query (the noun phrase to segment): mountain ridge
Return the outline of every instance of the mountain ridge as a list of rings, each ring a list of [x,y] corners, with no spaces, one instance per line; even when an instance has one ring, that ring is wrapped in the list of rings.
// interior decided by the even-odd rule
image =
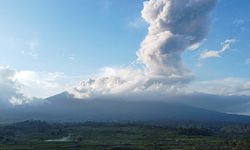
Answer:
[[[49,121],[73,121],[75,122],[92,121],[153,121],[162,122],[172,120],[179,121],[186,120],[211,122],[229,122],[250,123],[250,116],[238,115],[232,114],[228,114],[217,112],[195,107],[184,104],[170,102],[160,101],[153,101],[155,100],[147,101],[139,100],[135,101],[115,100],[103,100],[99,99],[91,100],[82,100],[73,98],[69,93],[63,92],[63,93],[47,98],[45,103],[41,105],[33,106],[20,106],[10,109],[6,110],[1,114],[1,118],[6,118],[6,120],[20,121],[25,120],[33,119],[37,119]]]

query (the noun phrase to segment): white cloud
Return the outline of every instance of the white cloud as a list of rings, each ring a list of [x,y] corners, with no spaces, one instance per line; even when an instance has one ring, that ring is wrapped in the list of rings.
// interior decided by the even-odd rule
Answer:
[[[102,69],[95,79],[90,79],[86,81],[82,81],[78,86],[71,88],[79,78],[65,75],[64,73],[50,72],[41,72],[29,70],[23,70],[19,71],[5,67],[0,67],[0,106],[9,106],[10,102],[15,104],[19,104],[33,101],[34,97],[44,98],[66,91],[78,98],[96,98],[114,96],[121,97],[127,95],[134,98],[146,97],[151,100],[154,98],[163,100],[168,97],[179,95],[191,95],[191,97],[197,93],[221,95],[250,95],[250,84],[248,79],[232,78],[227,78],[219,80],[199,81],[194,81],[193,76],[182,62],[182,53],[189,48],[194,50],[200,47],[207,34],[208,30],[209,15],[217,0],[149,0],[144,3],[144,8],[142,12],[142,16],[145,21],[137,19],[129,23],[131,27],[138,28],[142,26],[146,22],[149,24],[148,33],[143,41],[137,54],[141,65],[139,69],[137,67],[113,68],[107,67]],[[216,57],[220,57],[224,52],[230,48],[231,44],[235,42],[235,39],[229,39],[222,43],[222,48],[218,50],[210,50],[203,52],[200,56],[201,59]],[[39,42],[31,41],[26,44],[26,49],[23,53],[34,57],[38,55]],[[75,60],[75,55],[63,55],[71,60]],[[110,7],[110,1],[107,0],[107,6]],[[203,63],[199,63],[196,67],[201,67]],[[242,21],[236,21],[239,25]],[[201,99],[197,99],[196,103]]]
[[[208,50],[206,51],[202,53],[201,52],[200,59],[204,59],[214,57],[220,57],[220,54],[223,52],[219,51]]]
[[[48,72],[41,72],[31,71],[27,70],[19,71],[12,69],[8,67],[0,67],[0,105],[10,106],[10,102],[14,104],[18,104],[27,103],[38,99],[41,98],[41,99],[49,97],[65,91],[69,89],[78,82],[80,77],[68,76],[62,73],[52,72],[54,73]]]
[[[37,59],[39,55],[39,45],[38,41],[28,41],[30,42],[26,42],[23,47],[23,51],[22,49],[21,54],[31,57],[33,59]]]
[[[236,39],[229,39],[225,40],[225,41],[221,43],[222,47],[220,50],[207,50],[201,53],[199,58],[202,59],[212,58],[216,58],[221,57],[221,56],[226,50],[230,49],[231,45],[232,44],[236,42]]]
[[[250,93],[250,81],[245,81],[240,87],[238,90],[240,92],[245,92]]]
[[[70,93],[74,94],[75,97],[80,98],[98,97],[98,96],[102,95],[117,94],[127,92],[132,92],[134,91],[142,85],[144,85],[140,83],[143,82],[144,76],[143,72],[139,70],[135,70],[130,68],[115,68],[117,69],[107,67],[103,68],[99,76],[95,79],[90,79],[87,81],[83,81],[79,86],[74,88],[69,91]]]
[[[189,85],[188,89],[187,90],[189,91],[202,93],[218,95],[249,95],[250,97],[250,86],[249,79],[246,79],[229,77],[227,78],[226,78],[218,80],[197,81],[196,81]]]
[[[15,99],[20,99],[25,100],[25,98],[23,94],[19,92],[17,83],[16,82],[14,79],[15,73],[16,72],[8,67],[2,67],[1,65],[0,70],[0,107],[10,107],[11,105],[10,101],[8,100]]]
[[[27,56],[25,57],[34,59],[38,58],[39,54],[39,49],[40,45],[38,40],[31,39],[33,40],[23,39],[18,37],[6,36],[0,36],[0,47],[1,51],[4,51],[0,54],[4,55],[1,57],[12,57],[20,54],[23,56]]]
[[[31,71],[17,71],[14,77],[14,78],[19,86],[20,87],[20,91],[28,97],[33,97],[33,96],[37,97],[44,98],[57,94],[66,90],[71,86],[66,84],[68,84],[67,78],[68,80],[68,77],[62,73],[39,72]]]
[[[182,61],[181,55],[188,47],[196,45],[204,40],[208,32],[208,23],[210,19],[209,15],[216,3],[216,0],[205,0],[201,1],[179,0],[169,1],[163,0],[150,0],[144,2],[144,7],[141,14],[143,19],[149,24],[148,30],[148,34],[142,42],[140,48],[137,53],[138,59],[142,64],[142,69],[132,68],[128,67],[124,68],[106,68],[102,70],[102,75],[96,79],[91,79],[87,81],[83,81],[81,85],[73,89],[73,93],[77,93],[82,97],[89,97],[99,95],[139,93],[151,92],[160,93],[174,93],[186,86],[193,77]],[[45,97],[66,89],[67,85],[59,81],[62,79],[66,80],[64,75],[56,73],[52,73],[31,71],[14,71],[15,86],[18,86],[18,91],[29,97],[35,95],[41,97]],[[36,52],[39,44],[36,42],[30,42],[26,45],[31,52]],[[136,26],[142,23],[140,18],[132,25]],[[25,50],[23,54],[28,54]],[[13,97],[12,101],[17,101]]]
[[[97,78],[81,82],[80,86],[75,87],[68,91],[68,92],[72,94],[77,98],[85,99],[86,98],[93,98],[111,95],[123,95],[123,96],[127,95],[152,93],[156,93],[160,94],[165,93],[172,93],[172,94],[176,93],[185,86],[185,84],[189,82],[191,76],[187,76],[185,79],[182,75],[181,77],[175,76],[163,77],[165,76],[148,76],[144,70],[138,69],[134,69],[129,67],[125,68],[113,68],[107,67],[102,69]]]
[[[76,58],[75,54],[71,54],[68,58],[69,60],[74,61]]]
[[[78,87],[74,88],[71,92],[77,97],[88,98],[103,95],[120,94],[143,93],[153,91],[156,93],[173,93],[177,92],[184,87],[193,77],[190,72],[183,63],[181,57],[183,52],[190,47],[195,47],[197,48],[207,35],[210,17],[209,15],[216,3],[216,0],[205,0],[201,1],[179,0],[169,1],[163,0],[150,0],[144,2],[144,7],[141,13],[143,19],[149,24],[148,33],[142,42],[140,48],[137,53],[138,60],[144,68],[142,70],[128,67],[126,68],[110,68],[103,71],[106,74],[96,79],[92,79],[85,81]],[[141,23],[140,19],[130,25],[137,27]]]
[[[189,49],[192,51],[196,50],[201,47],[202,43],[203,42],[199,42],[197,43],[196,43],[190,46]]]

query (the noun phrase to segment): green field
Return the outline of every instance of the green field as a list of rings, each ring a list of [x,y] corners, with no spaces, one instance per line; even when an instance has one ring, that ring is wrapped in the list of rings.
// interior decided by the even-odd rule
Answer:
[[[159,149],[166,150],[170,149],[173,150],[230,150],[230,149],[237,150],[250,150],[250,125],[240,124],[232,124],[220,123],[214,124],[183,122],[159,124],[141,123],[97,123],[93,122],[79,123],[48,123],[40,121],[26,121],[24,122],[0,126],[0,150],[90,150],[97,150],[101,149],[114,150],[135,150],[133,149],[144,150]]]

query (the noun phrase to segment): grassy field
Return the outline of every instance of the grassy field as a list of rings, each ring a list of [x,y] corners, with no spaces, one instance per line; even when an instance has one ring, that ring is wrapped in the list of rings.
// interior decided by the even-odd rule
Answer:
[[[0,150],[97,150],[101,149],[112,150],[149,150],[153,149],[160,150],[169,150],[167,149],[176,150],[231,150],[229,149],[238,150],[249,150],[250,146],[250,125],[228,124],[219,124],[205,125],[197,123],[191,123],[161,124],[129,123],[97,123],[93,122],[81,123],[48,123],[40,121],[28,121],[24,122],[0,126]]]

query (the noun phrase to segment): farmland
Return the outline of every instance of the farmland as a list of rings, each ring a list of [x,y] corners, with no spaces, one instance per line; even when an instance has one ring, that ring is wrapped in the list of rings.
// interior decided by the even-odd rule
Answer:
[[[12,124],[4,124],[0,126],[0,150],[89,150],[105,149],[110,150],[120,150],[139,149],[137,150],[163,149],[180,150],[184,149],[197,150],[222,149],[244,150],[250,147],[250,125],[244,124],[216,123],[212,124],[193,122],[174,122],[161,124],[157,123],[143,123],[139,122],[129,123],[117,123],[112,122],[106,123],[91,122],[77,123],[49,123],[42,121],[26,121]]]

